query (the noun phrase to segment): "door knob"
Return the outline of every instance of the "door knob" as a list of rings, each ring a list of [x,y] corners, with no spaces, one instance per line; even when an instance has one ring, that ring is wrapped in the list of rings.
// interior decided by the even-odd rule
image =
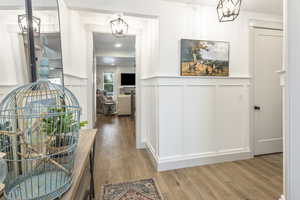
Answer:
[[[261,107],[259,106],[254,106],[254,109],[257,110],[261,110]]]

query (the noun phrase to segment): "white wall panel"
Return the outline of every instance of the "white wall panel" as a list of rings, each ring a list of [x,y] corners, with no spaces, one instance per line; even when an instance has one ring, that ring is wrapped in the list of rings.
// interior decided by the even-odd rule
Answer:
[[[160,86],[159,89],[159,129],[159,157],[165,157],[177,155],[181,155],[183,152],[183,119],[184,121],[183,114],[183,86],[170,85],[166,86]]]
[[[243,149],[249,147],[249,143],[246,144],[245,141],[249,141],[248,137],[250,133],[249,128],[249,106],[248,101],[247,88],[242,85],[223,85],[218,87],[217,86],[216,108],[217,106],[216,121],[216,134],[218,135],[217,140],[219,144],[219,151],[228,151],[236,149]]]
[[[213,85],[197,85],[193,86],[189,86],[185,87],[184,96],[183,114],[184,118],[183,122],[184,124],[183,142],[184,144],[184,154],[195,154],[205,152],[215,152],[217,149],[216,142],[218,139],[215,133],[215,125],[216,94],[216,87]]]

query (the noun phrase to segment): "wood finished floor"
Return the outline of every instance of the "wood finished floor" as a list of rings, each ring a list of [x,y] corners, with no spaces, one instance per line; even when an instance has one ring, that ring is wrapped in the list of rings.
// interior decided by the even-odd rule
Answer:
[[[156,172],[153,167],[145,150],[135,150],[134,123],[129,117],[111,117],[99,116],[97,124],[98,131],[96,145],[95,183],[96,191],[96,199],[100,200],[101,185],[111,183],[118,183],[128,181],[155,177],[165,200],[278,200],[282,192],[282,154],[277,154],[258,157],[248,160],[224,163],[205,166],[162,172]]]

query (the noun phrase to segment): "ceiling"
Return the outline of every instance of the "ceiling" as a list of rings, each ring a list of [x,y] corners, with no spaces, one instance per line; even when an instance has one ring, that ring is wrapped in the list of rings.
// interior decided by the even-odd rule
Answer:
[[[57,10],[58,6],[56,1],[52,0],[32,0],[32,6],[34,10],[40,10],[38,9],[47,10]],[[18,9],[25,10],[25,1],[23,0],[0,0],[0,7],[1,9],[5,8],[10,9]]]
[[[98,66],[135,66],[135,58],[133,57],[109,57],[97,56],[97,61],[96,61]]]
[[[250,11],[267,13],[271,14],[282,15],[283,11],[283,0],[242,0],[242,9]],[[213,6],[217,6],[217,4],[219,0],[164,0],[167,1],[171,1],[184,3],[199,4]],[[24,0],[0,0],[0,7],[21,7],[23,10],[25,6],[24,4]],[[50,0],[34,0],[33,6],[52,7],[56,7],[56,1]],[[101,5],[98,0],[86,0],[84,5],[88,5],[93,3],[99,5],[97,4]],[[72,6],[76,2],[83,2],[80,0],[69,0],[65,2],[67,2],[69,6]],[[112,1],[110,0],[106,0],[106,3]],[[118,3],[118,0],[113,1]]]
[[[94,36],[94,44],[95,54],[99,56],[120,57],[134,57],[135,55],[135,36],[127,36],[123,38],[117,38],[115,37],[111,34],[107,34],[95,33]],[[120,45],[116,47],[117,44]]]
[[[283,13],[283,0],[242,0],[242,9],[245,10],[256,12],[268,13],[271,14],[282,15]],[[213,6],[217,6],[217,4],[219,0],[166,0],[164,1],[169,1],[185,3],[197,4]]]
[[[110,65],[114,66],[129,65],[134,65],[135,59],[135,36],[127,36],[123,38],[117,38],[110,34],[95,33],[94,36],[94,46],[95,52],[97,59],[97,65]]]

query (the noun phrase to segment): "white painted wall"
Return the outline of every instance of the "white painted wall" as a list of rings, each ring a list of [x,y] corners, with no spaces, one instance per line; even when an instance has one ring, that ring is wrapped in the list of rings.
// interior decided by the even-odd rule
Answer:
[[[23,66],[25,61],[24,58],[25,53],[23,44],[21,42],[20,38],[18,34],[19,30],[17,23],[17,14],[22,12],[20,11],[8,11],[0,10],[0,34],[1,38],[0,43],[1,48],[0,51],[0,68],[1,72],[0,77],[0,85],[4,86],[5,85],[16,85],[25,82],[28,77],[26,77],[27,72],[27,68]]]
[[[242,11],[240,15],[236,21],[227,23],[221,23],[218,21],[217,14],[215,7],[198,6],[162,1],[160,4],[160,25],[159,29],[160,43],[160,67],[157,73],[160,75],[165,75],[178,76],[180,73],[180,39],[195,39],[221,41],[226,41],[230,42],[230,76],[249,76],[249,19],[278,21],[282,21],[282,16],[276,16]]]

